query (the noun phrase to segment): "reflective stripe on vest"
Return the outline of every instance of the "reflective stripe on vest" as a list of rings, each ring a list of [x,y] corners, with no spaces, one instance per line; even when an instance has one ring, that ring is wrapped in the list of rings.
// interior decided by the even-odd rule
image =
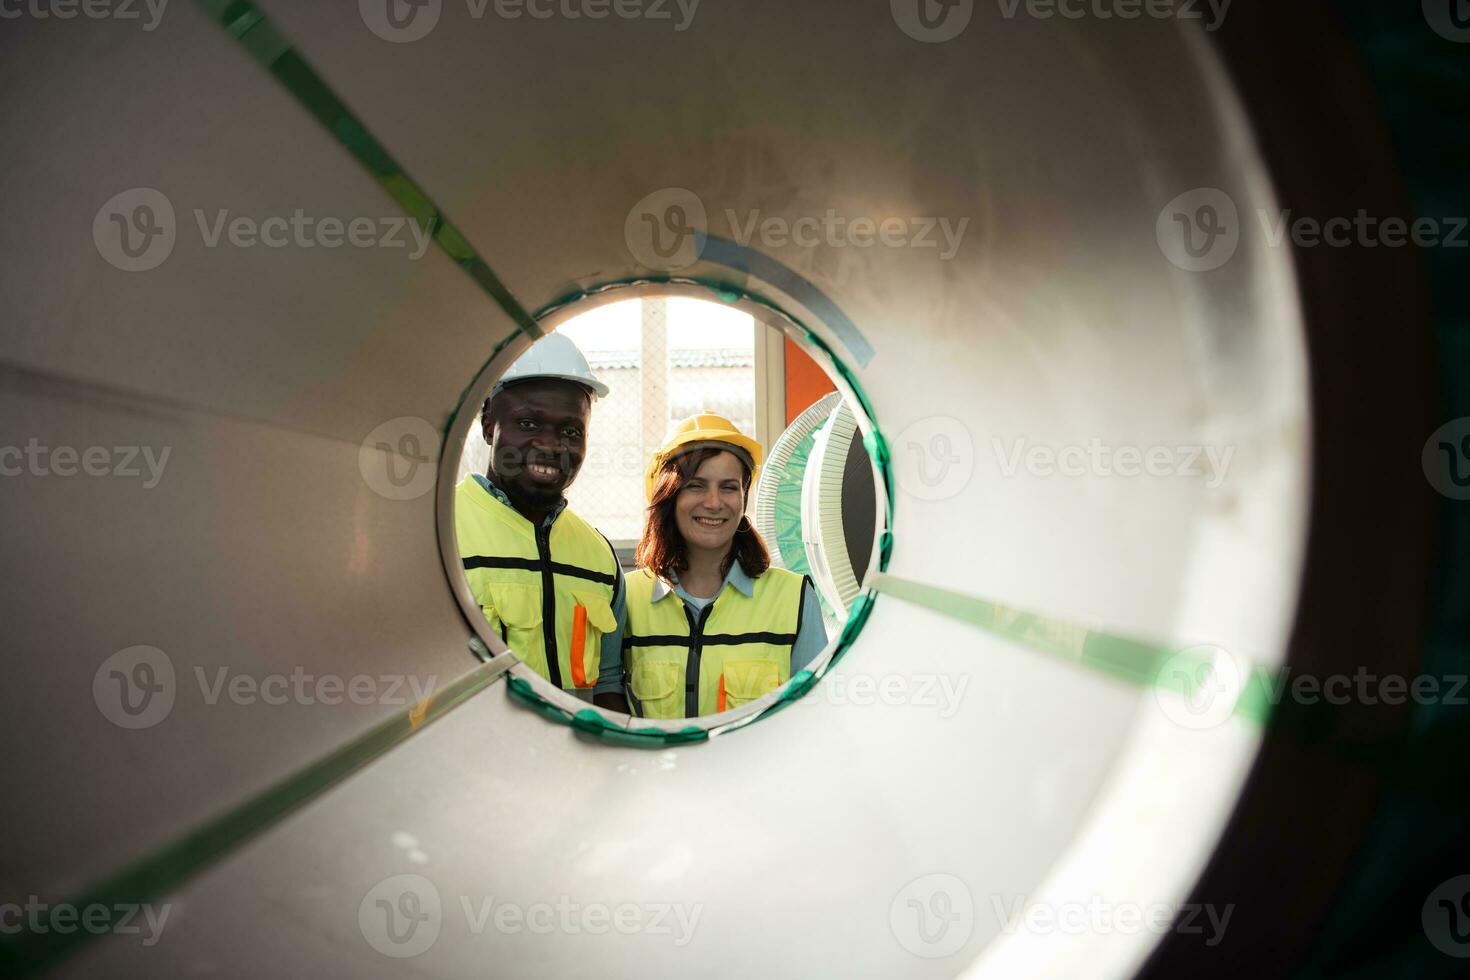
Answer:
[[[623,643],[625,676],[630,705],[639,716],[662,719],[686,718],[737,708],[774,690],[790,680],[791,654],[800,626],[804,577],[783,569],[771,568],[755,579],[751,598],[728,584],[698,616],[672,591],[654,603],[652,593],[656,579],[646,568],[627,575],[627,622]]]
[[[533,526],[527,519],[489,493],[471,477],[456,487],[455,514],[459,550],[471,592],[492,626],[522,661],[557,687],[569,690],[594,688],[600,669],[602,637],[617,628],[612,609],[617,572],[616,556],[606,538],[568,509],[563,509],[549,529]]]

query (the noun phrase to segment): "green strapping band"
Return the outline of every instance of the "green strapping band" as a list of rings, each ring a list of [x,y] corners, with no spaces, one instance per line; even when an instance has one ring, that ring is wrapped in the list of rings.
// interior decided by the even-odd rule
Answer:
[[[545,335],[535,320],[416,181],[412,179],[271,22],[250,0],[195,0],[199,7],[226,30],[256,61],[268,70],[320,124],[354,157],[414,221],[430,233],[435,243],[533,340]]]
[[[1172,691],[1186,698],[1196,697],[1210,674],[1211,657],[1098,631],[993,603],[983,599],[880,573],[868,584],[873,589],[966,623],[1035,651],[1049,654],[1136,686]],[[1265,724],[1271,715],[1274,671],[1257,667],[1246,677],[1232,713],[1257,724]]]
[[[571,713],[541,697],[527,680],[510,675],[507,679],[507,691],[512,699],[550,719],[568,724],[575,729],[604,741],[640,747],[698,743],[709,739],[709,730],[693,726],[672,732],[656,729],[632,729],[611,723],[598,711],[590,708]]]
[[[107,909],[105,927],[96,925],[89,914],[87,928],[64,933],[51,929],[39,932],[23,931],[0,942],[0,976],[17,977],[38,973],[117,923],[121,906],[138,906],[164,896],[200,870],[386,752],[494,683],[518,661],[509,653],[477,667],[410,708],[378,724],[341,747],[89,889],[64,904],[80,910],[99,905]]]

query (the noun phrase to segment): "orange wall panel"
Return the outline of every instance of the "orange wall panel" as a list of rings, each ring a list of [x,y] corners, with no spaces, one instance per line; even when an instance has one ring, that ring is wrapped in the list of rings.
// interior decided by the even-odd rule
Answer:
[[[785,360],[786,424],[790,425],[800,414],[825,395],[837,389],[820,366],[789,338],[784,338]]]

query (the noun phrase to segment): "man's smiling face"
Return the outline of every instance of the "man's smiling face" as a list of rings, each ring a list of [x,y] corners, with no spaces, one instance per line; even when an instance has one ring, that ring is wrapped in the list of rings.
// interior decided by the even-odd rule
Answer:
[[[586,389],[575,383],[550,379],[537,379],[510,385],[493,398],[481,425],[492,452],[487,477],[508,496],[517,510],[544,513],[555,505],[576,477],[586,453],[586,435],[590,412],[590,396]]]

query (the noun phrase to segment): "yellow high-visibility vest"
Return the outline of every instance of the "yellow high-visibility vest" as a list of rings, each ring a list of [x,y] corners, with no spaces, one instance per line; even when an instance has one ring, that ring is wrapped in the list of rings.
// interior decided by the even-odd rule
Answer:
[[[645,718],[676,719],[731,710],[771,692],[791,679],[791,652],[800,629],[804,577],[784,569],[771,568],[754,580],[750,598],[728,583],[708,606],[696,616],[672,590],[655,602],[651,599],[656,578],[648,569],[639,569],[626,576],[627,618],[623,641],[624,670],[632,711]]]
[[[612,609],[618,564],[612,546],[596,529],[568,509],[563,509],[549,529],[540,528],[491,494],[471,477],[456,487],[455,509],[458,546],[471,591],[492,627],[523,662],[556,686],[566,690],[591,690],[599,677],[603,636],[618,627]]]

